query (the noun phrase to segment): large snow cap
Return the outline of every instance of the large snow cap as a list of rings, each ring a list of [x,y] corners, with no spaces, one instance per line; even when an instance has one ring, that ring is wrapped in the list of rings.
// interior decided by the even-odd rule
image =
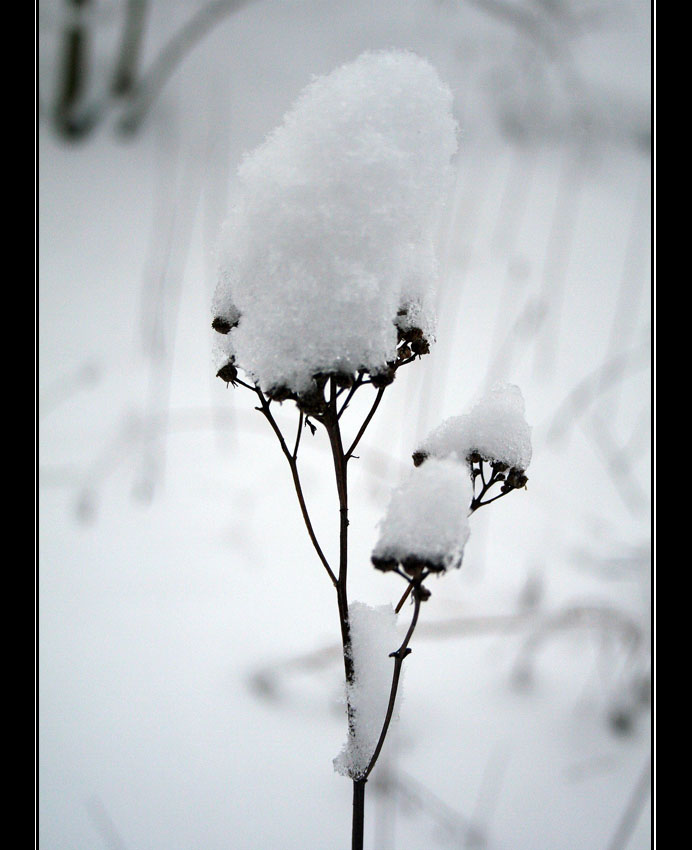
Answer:
[[[247,155],[239,169],[240,192],[230,218],[223,230],[220,248],[220,277],[214,301],[215,316],[241,316],[239,325],[231,331],[234,358],[265,390],[281,385],[297,392],[307,389],[313,373],[381,369],[395,357],[397,309],[414,303],[422,322],[430,322],[429,291],[437,275],[434,235],[451,177],[450,160],[456,149],[456,124],[451,114],[452,96],[428,61],[406,51],[368,53],[309,84],[282,122],[258,149]]]
[[[473,487],[467,466],[454,459],[430,459],[423,465],[414,469],[400,486],[393,491],[386,514],[380,524],[380,536],[373,552],[373,562],[391,560],[406,564],[409,560],[422,562],[438,570],[460,566],[464,547],[469,535],[469,510],[473,495]]]
[[[520,389],[515,385],[497,382],[487,394],[478,400],[468,413],[446,420],[428,436],[418,450],[423,453],[437,458],[455,455],[461,460],[465,460],[471,452],[477,452],[486,460],[499,461],[524,472],[528,467],[532,457],[531,427],[526,423],[524,399]]]

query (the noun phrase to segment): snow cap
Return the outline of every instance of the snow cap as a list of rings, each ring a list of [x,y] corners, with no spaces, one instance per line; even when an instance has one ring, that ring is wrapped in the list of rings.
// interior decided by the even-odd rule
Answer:
[[[246,156],[238,171],[240,192],[221,236],[219,279],[213,305],[216,328],[226,335],[224,350],[267,392],[280,386],[298,394],[309,391],[315,373],[383,372],[396,356],[397,328],[407,330],[412,316],[430,339],[433,325],[429,293],[438,276],[434,236],[451,178],[450,160],[456,150],[456,123],[451,113],[452,95],[429,62],[407,51],[369,52],[310,83],[278,126],[259,147]]]
[[[463,461],[476,451],[484,460],[503,463],[510,467],[524,472],[528,467],[532,457],[531,428],[525,420],[525,405],[521,390],[514,384],[498,383],[475,404],[468,413],[447,419],[426,438],[417,451],[416,455],[443,458],[454,455]]]
[[[409,572],[420,567],[438,572],[461,565],[463,550],[469,535],[469,511],[473,493],[472,482],[466,465],[458,462],[457,458],[433,459],[418,467],[414,468],[402,484],[393,491],[385,517],[380,523],[380,535],[372,555],[373,564],[380,569],[389,569],[400,563]]]

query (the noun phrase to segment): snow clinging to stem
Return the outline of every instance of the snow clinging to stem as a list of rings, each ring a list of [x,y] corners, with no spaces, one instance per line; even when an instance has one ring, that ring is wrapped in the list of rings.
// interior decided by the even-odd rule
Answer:
[[[375,608],[354,600],[349,606],[351,653],[354,669],[354,681],[347,687],[348,701],[353,713],[352,728],[342,751],[334,760],[334,767],[337,772],[354,778],[364,773],[376,748],[389,702],[393,662],[389,656],[398,644],[396,623],[397,618],[391,604]]]

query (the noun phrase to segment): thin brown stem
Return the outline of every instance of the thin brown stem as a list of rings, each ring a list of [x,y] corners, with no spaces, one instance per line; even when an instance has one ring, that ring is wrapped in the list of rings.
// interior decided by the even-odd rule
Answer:
[[[389,656],[394,658],[394,667],[387,710],[378,742],[367,768],[361,778],[363,782],[367,780],[375,765],[382,749],[392,718],[399,684],[402,665],[404,660],[411,652],[408,646],[417,624],[420,610],[421,600],[420,588],[425,575],[420,578],[412,581],[410,586],[414,589],[414,611],[409,628],[403,641],[399,648]]]
[[[258,409],[265,417],[274,431],[291,470],[295,488],[304,521],[311,541],[336,590],[342,641],[342,649],[346,682],[350,686],[354,681],[354,666],[352,654],[347,586],[348,566],[348,492],[347,469],[348,463],[380,404],[385,388],[379,387],[374,401],[348,451],[344,452],[340,423],[340,419],[357,389],[365,383],[363,375],[359,374],[339,408],[338,400],[346,389],[337,387],[335,376],[329,377],[329,388],[325,387],[325,406],[314,418],[324,426],[330,443],[339,505],[339,566],[337,575],[331,568],[317,540],[307,511],[298,472],[297,457],[303,428],[308,417],[301,410],[293,451],[289,449],[270,408],[271,400],[267,398],[258,386],[252,387],[239,379],[234,382],[255,391],[260,403]],[[395,662],[390,701],[379,742],[365,774],[353,779],[352,850],[363,850],[364,828],[365,784],[383,745],[391,719],[403,660],[410,651],[408,645],[417,621],[421,599],[419,589],[425,574],[412,580],[404,576],[411,586],[416,585],[414,615],[403,644],[392,655]],[[355,734],[353,707],[347,704],[349,735]]]
[[[287,446],[283,435],[270,410],[270,403],[259,388],[254,388],[262,406],[258,409],[265,417],[274,431],[279,441],[282,450],[289,464],[300,508],[307,531],[314,548],[334,586],[338,588],[338,581],[323,552],[316,537],[308,512],[303,493],[295,455],[291,453]],[[297,442],[295,451],[297,452]]]
[[[352,850],[363,850],[364,830],[365,786],[365,780],[353,780],[353,808],[352,831]]]
[[[304,424],[304,415],[302,411],[300,411],[299,419],[297,428],[296,439],[292,456],[294,461],[298,460],[297,459],[297,455],[303,428]]]
[[[406,590],[399,601],[395,609],[395,613],[398,614],[401,610],[406,600],[409,596],[413,588],[413,581],[408,585]]]
[[[500,493],[493,497],[485,501],[480,501],[481,496],[478,500],[474,500],[471,510],[472,512],[476,510],[480,507],[485,506],[508,494],[510,491]]]
[[[347,396],[342,405],[338,413],[338,418],[340,419],[343,413],[344,413],[357,389],[363,384],[363,376],[361,373],[355,380],[353,385],[350,389]]]
[[[476,479],[480,477],[482,484],[480,492],[473,497],[470,507],[470,513],[474,512],[479,508],[489,504],[507,494],[512,490],[505,490],[484,502],[483,499],[490,489],[497,483],[505,480],[504,474],[498,469],[493,468],[489,479],[485,479],[485,463],[481,460],[477,469],[474,470],[474,478],[473,483],[475,492]]]
[[[365,432],[379,405],[385,390],[385,387],[380,387],[374,402],[359,431],[350,447],[346,453],[344,460],[347,462],[352,456],[354,451]]]

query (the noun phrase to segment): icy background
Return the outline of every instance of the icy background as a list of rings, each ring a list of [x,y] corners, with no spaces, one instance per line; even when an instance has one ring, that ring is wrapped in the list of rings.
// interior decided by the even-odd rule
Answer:
[[[331,767],[345,737],[335,597],[302,526],[288,469],[273,435],[246,391],[229,389],[213,375],[209,308],[216,281],[214,251],[243,153],[262,142],[310,79],[370,49],[402,47],[428,58],[453,91],[461,138],[438,297],[438,343],[430,355],[398,372],[351,466],[351,598],[376,606],[398,601],[400,583],[370,567],[369,558],[391,490],[410,469],[410,453],[442,419],[458,415],[498,379],[521,386],[534,444],[528,487],[475,514],[462,569],[433,582],[406,664],[401,714],[368,785],[365,845],[372,850],[479,847],[501,850],[638,850],[649,846],[650,445],[650,9],[643,0],[591,3],[574,0],[441,0],[200,2],[152,0],[143,39],[143,88],[131,98],[113,99],[108,92],[127,4],[92,0],[77,17],[89,33],[89,78],[77,118],[89,131],[72,140],[55,127],[54,116],[70,4],[47,0],[38,6],[39,106],[39,697],[39,843],[43,850],[247,850],[348,847],[350,840],[351,785]],[[325,549],[335,552],[338,512],[325,440],[306,434],[301,456],[306,497]],[[368,398],[362,389],[345,428],[360,421]],[[295,426],[289,403],[279,411],[287,431]]]

